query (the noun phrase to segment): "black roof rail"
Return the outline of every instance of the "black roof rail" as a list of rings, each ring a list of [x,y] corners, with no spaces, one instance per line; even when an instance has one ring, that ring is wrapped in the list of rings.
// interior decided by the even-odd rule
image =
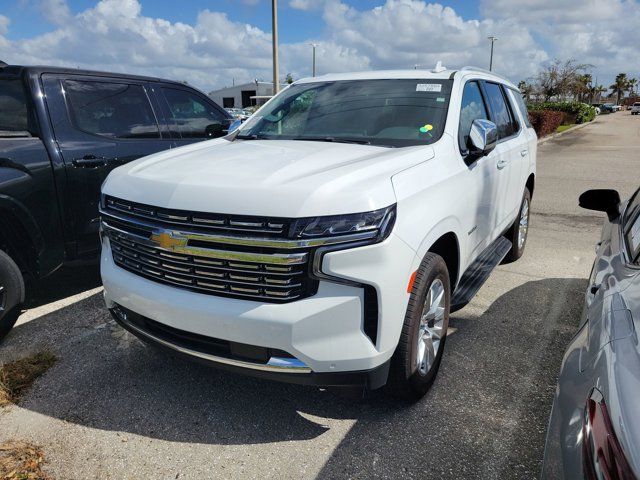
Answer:
[[[0,61],[0,69],[4,68],[5,67],[9,65],[5,62],[1,60]]]

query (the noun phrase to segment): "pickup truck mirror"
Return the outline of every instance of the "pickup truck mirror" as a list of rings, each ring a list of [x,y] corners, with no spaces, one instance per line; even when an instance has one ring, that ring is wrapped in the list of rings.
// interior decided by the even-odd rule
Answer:
[[[586,209],[591,210],[606,212],[610,222],[619,216],[619,205],[621,201],[619,193],[615,190],[611,189],[592,189],[581,194],[579,198],[579,206]]]
[[[488,155],[496,146],[498,138],[498,133],[496,124],[488,120],[482,119],[475,119],[472,123],[469,135],[469,153],[473,158],[477,158]]]
[[[226,133],[221,123],[213,123],[215,124],[210,124],[205,127],[205,133],[207,138],[216,138],[224,136]]]

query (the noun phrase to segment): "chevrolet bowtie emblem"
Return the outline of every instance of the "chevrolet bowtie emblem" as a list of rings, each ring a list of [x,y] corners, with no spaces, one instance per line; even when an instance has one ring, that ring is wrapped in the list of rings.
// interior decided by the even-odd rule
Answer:
[[[173,250],[177,247],[183,247],[187,245],[187,238],[179,234],[175,233],[171,231],[161,230],[160,231],[156,230],[151,234],[150,240],[154,242],[159,246],[164,249]]]

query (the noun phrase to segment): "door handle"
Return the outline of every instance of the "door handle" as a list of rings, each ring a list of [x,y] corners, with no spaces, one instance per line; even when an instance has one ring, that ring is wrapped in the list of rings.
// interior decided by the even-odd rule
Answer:
[[[496,165],[497,169],[501,170],[502,169],[508,164],[508,161],[505,159],[499,159]]]
[[[104,157],[98,157],[94,155],[86,155],[81,158],[72,160],[73,167],[86,168],[96,168],[108,165],[107,164],[107,159]]]
[[[526,156],[528,154],[528,150],[524,149],[523,151],[522,149],[520,153],[522,157]]]

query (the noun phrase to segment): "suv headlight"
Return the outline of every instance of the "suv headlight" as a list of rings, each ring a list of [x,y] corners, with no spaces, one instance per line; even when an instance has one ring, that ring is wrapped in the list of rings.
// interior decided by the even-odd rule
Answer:
[[[395,220],[396,204],[391,206],[373,211],[353,214],[326,216],[297,219],[292,226],[292,238],[310,239],[324,237],[336,237],[345,236],[344,241],[349,241],[358,237],[358,239],[373,239],[372,243],[380,241],[387,237],[392,229]]]

